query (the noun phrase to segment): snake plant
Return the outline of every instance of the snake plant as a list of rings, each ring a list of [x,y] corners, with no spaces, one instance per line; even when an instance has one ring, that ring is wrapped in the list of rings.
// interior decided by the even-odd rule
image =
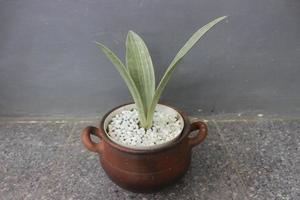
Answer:
[[[150,128],[152,125],[154,113],[157,104],[163,91],[167,84],[178,63],[184,56],[202,36],[216,24],[227,17],[223,16],[212,21],[196,31],[179,51],[170,64],[161,80],[155,89],[155,75],[151,57],[147,48],[147,47],[142,38],[132,31],[128,32],[126,40],[126,65],[108,48],[104,45],[96,41],[97,45],[104,53],[114,65],[124,80],[132,96],[137,108],[141,127],[146,128]]]

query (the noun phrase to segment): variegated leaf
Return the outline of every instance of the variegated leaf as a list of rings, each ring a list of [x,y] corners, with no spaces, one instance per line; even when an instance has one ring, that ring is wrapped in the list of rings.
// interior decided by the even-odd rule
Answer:
[[[132,31],[129,31],[127,36],[126,43],[126,62],[128,70],[139,91],[141,98],[146,110],[148,106],[149,107],[152,101],[155,89],[155,76],[152,62],[151,57],[148,50],[146,45],[142,39],[142,38]]]
[[[148,108],[147,115],[147,124],[152,123],[153,116],[155,108],[163,91],[167,84],[172,74],[176,67],[176,65],[184,56],[194,45],[201,37],[215,25],[226,18],[228,16],[223,16],[212,21],[201,28],[194,33],[176,55],[167,69],[158,86],[155,92],[154,97],[151,104]]]
[[[142,100],[137,87],[136,87],[135,83],[131,77],[125,66],[119,58],[108,48],[104,45],[100,43],[96,42],[97,45],[104,53],[114,65],[122,77],[126,84],[132,96],[137,107],[139,113],[139,117],[142,124],[145,124],[146,118],[146,114]]]

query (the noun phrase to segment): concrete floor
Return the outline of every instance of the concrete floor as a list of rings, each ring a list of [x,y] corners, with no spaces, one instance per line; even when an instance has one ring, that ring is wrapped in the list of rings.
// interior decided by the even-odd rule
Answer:
[[[205,142],[193,150],[193,156],[191,166],[187,174],[177,183],[157,193],[151,194],[136,194],[123,190],[110,181],[100,166],[98,156],[86,150],[80,142],[80,132],[85,126],[98,124],[94,121],[84,120],[41,120],[37,121],[29,120],[1,120],[0,127],[0,199],[7,200],[14,199],[94,199],[140,199],[144,200],[157,199],[201,199],[205,200],[250,199],[280,199],[300,200],[300,119],[264,119],[260,118],[235,120],[220,118],[208,119],[209,135]]]

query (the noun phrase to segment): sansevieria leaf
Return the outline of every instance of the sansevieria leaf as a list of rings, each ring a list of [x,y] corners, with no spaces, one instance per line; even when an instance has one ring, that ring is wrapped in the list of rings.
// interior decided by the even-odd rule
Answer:
[[[140,120],[142,124],[145,124],[146,118],[146,114],[142,100],[137,87],[136,86],[134,81],[131,77],[125,66],[119,58],[108,48],[104,45],[98,42],[96,42],[97,45],[104,53],[114,65],[124,80],[135,102],[138,109],[139,115]]]
[[[146,45],[142,39],[142,38],[132,31],[129,31],[127,36],[126,43],[126,64],[129,72],[138,90],[140,95],[146,111],[148,106],[149,107],[152,101],[155,90],[155,76],[152,62],[151,57],[148,50]]]
[[[161,95],[169,80],[172,74],[175,69],[176,65],[184,56],[193,46],[201,37],[215,25],[219,22],[226,18],[228,16],[223,16],[212,21],[201,28],[192,35],[186,43],[180,50],[174,58],[171,63],[167,69],[158,86],[156,90],[151,104],[148,108],[147,115],[147,124],[151,124],[152,123],[154,111],[157,104]]]

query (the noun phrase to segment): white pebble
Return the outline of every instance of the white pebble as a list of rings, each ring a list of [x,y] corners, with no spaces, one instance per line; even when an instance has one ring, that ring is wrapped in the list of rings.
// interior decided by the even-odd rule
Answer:
[[[153,126],[147,130],[143,128],[139,127],[138,113],[136,109],[130,110],[125,110],[113,117],[111,121],[108,126],[108,133],[112,139],[120,144],[123,144],[133,146],[149,146],[166,143],[171,140],[179,134],[183,128],[183,125],[176,114],[173,114],[155,111],[153,121]]]

